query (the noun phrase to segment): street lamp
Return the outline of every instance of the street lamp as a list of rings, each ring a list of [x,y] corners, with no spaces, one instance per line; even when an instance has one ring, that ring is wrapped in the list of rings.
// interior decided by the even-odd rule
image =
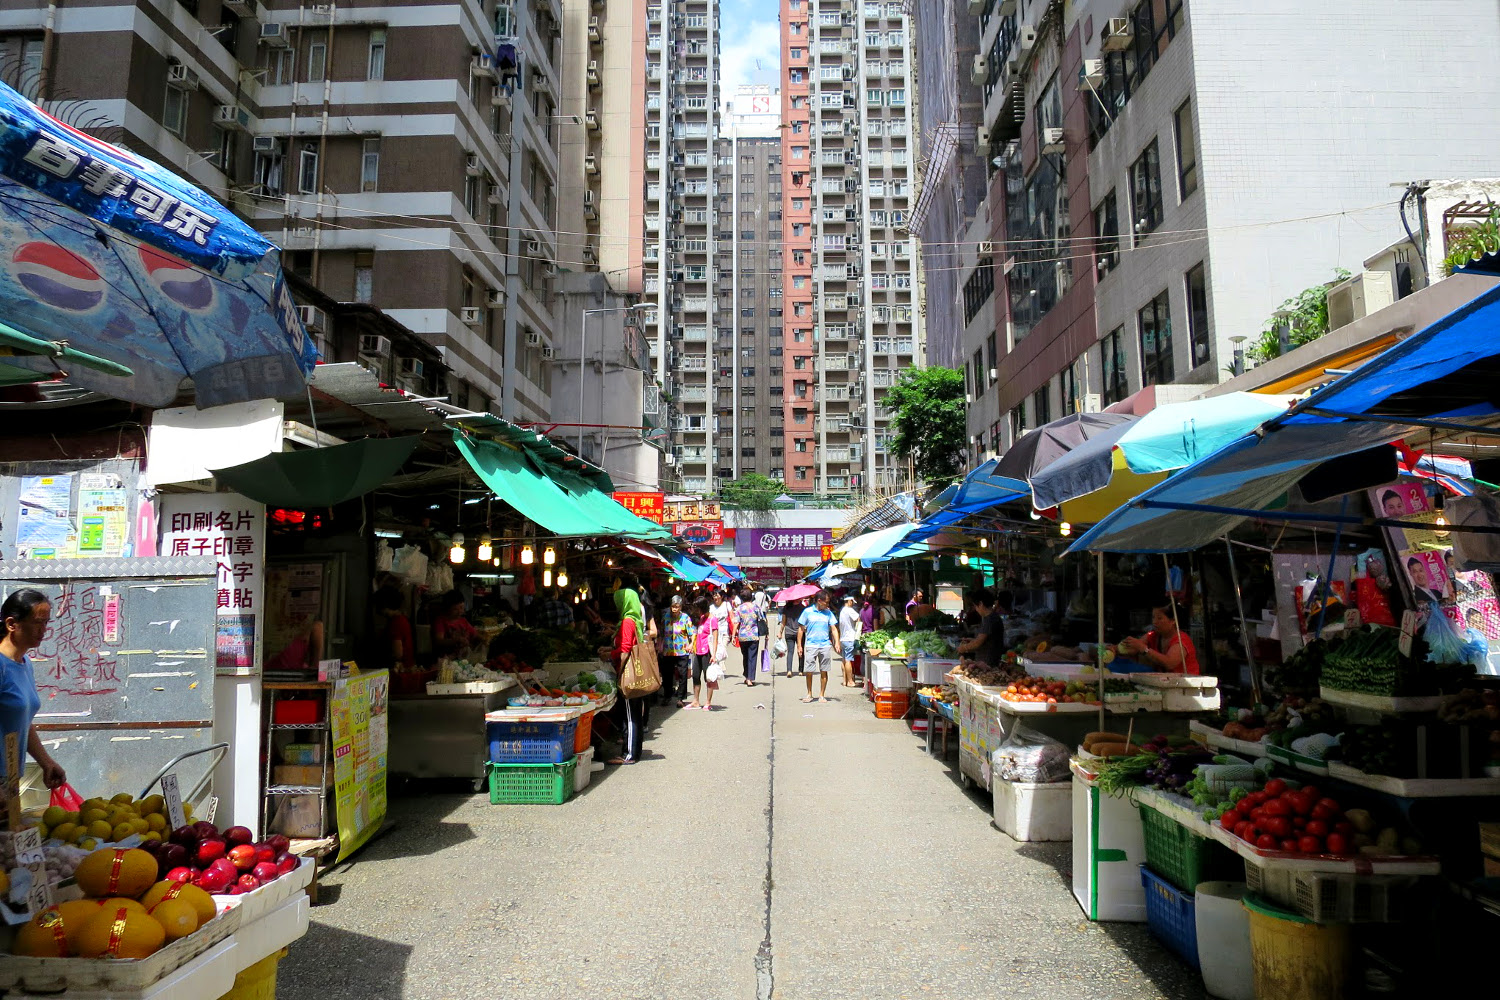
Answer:
[[[1245,356],[1242,347],[1243,342],[1248,338],[1244,335],[1235,335],[1228,338],[1234,346],[1233,353],[1233,371],[1236,376],[1240,375],[1244,373],[1244,362]]]
[[[642,309],[654,307],[655,303],[637,303],[629,306],[612,306],[583,310],[582,317],[579,362],[579,388],[577,450],[581,457],[584,431],[584,406],[583,375],[587,349],[587,338],[588,320],[591,315],[600,315],[619,312],[630,313]],[[602,394],[602,374],[601,376],[601,396]]]

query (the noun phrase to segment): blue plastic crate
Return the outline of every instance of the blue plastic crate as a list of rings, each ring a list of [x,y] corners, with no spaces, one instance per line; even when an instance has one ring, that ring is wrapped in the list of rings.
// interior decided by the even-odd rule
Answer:
[[[1170,882],[1154,873],[1144,864],[1139,869],[1144,890],[1147,921],[1151,933],[1196,970],[1200,966],[1198,952],[1194,894],[1179,889]]]
[[[486,723],[486,736],[489,746],[489,761],[497,764],[561,763],[572,758],[575,752],[575,737],[578,721],[575,717],[564,722],[517,722],[491,721]]]

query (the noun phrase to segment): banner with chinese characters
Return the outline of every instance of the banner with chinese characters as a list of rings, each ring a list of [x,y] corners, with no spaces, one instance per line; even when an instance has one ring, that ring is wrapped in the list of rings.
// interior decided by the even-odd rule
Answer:
[[[696,545],[709,545],[716,546],[722,544],[724,540],[723,521],[679,521],[671,523],[671,529],[674,536]]]
[[[389,673],[381,670],[361,674],[337,681],[330,699],[336,816],[339,838],[338,860],[342,860],[366,842],[381,826],[387,807],[388,702]]]
[[[218,562],[217,605],[216,668],[223,673],[241,673],[260,669],[263,637],[265,505],[234,493],[195,495],[167,495],[162,499],[162,555],[212,557]]]
[[[663,514],[665,495],[659,492],[616,491],[612,495],[615,501],[637,516],[659,524],[663,523]]]
[[[674,499],[665,502],[662,523],[668,525],[684,522],[722,521],[722,510],[719,502],[695,497],[686,499]]]
[[[824,545],[831,544],[830,531],[826,529],[761,529],[739,528],[735,537],[735,550],[737,556],[821,559]]]

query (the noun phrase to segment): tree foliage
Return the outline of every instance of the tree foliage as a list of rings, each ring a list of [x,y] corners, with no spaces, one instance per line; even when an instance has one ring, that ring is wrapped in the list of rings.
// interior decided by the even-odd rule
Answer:
[[[966,409],[964,376],[961,370],[942,367],[906,369],[888,391],[884,402],[893,417],[892,451],[899,459],[910,460],[916,476],[930,484],[944,483],[962,472],[966,447]]]
[[[1294,349],[1319,338],[1329,331],[1327,296],[1330,287],[1350,277],[1350,271],[1337,267],[1335,279],[1331,282],[1310,287],[1283,302],[1276,313],[1267,320],[1260,335],[1246,350],[1246,356],[1260,364],[1278,357],[1281,353],[1281,329],[1286,328],[1289,348]]]
[[[720,494],[720,501],[724,505],[750,511],[768,511],[775,508],[775,500],[784,493],[785,488],[782,482],[757,473],[748,473],[733,481],[723,485]]]

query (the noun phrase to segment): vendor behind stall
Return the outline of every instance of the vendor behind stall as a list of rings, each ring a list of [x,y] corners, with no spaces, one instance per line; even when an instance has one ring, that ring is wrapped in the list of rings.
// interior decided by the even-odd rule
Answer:
[[[472,647],[479,639],[479,633],[465,617],[465,602],[461,592],[454,590],[445,594],[437,604],[432,622],[432,637],[434,649],[441,655],[456,655]]]
[[[977,635],[960,644],[956,650],[960,656],[966,656],[993,666],[999,666],[1005,652],[1005,616],[1010,610],[1011,595],[1007,592],[996,593],[986,588],[982,588],[971,595],[972,606],[981,618]]]
[[[415,647],[411,622],[403,612],[404,602],[401,593],[394,587],[386,586],[377,591],[373,597],[372,603],[383,640],[380,659],[395,668],[410,671],[415,670]]]
[[[1181,629],[1187,622],[1187,609],[1169,600],[1152,609],[1152,629],[1142,638],[1127,637],[1118,643],[1118,653],[1138,659],[1154,671],[1198,675],[1200,669],[1195,647],[1190,637]]]

